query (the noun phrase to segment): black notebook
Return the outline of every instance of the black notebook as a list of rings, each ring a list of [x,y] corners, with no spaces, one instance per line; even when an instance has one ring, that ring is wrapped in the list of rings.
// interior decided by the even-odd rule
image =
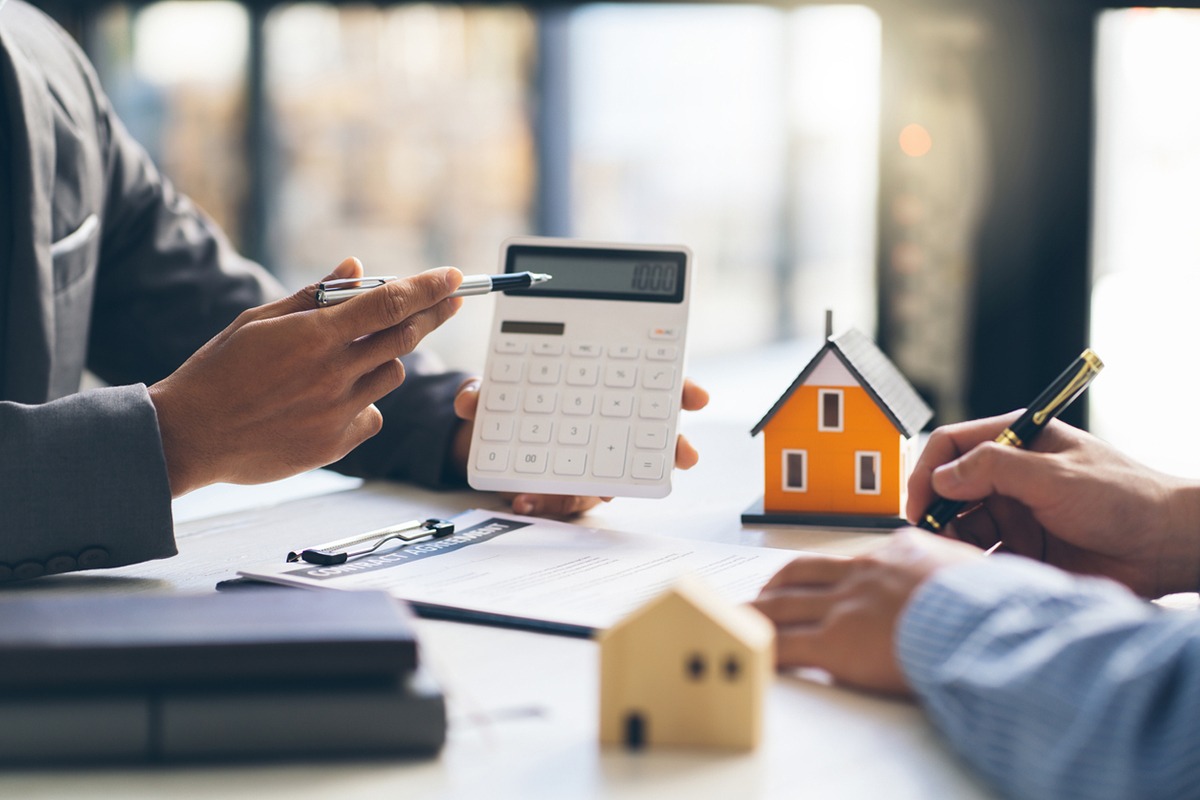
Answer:
[[[429,675],[417,668],[417,648],[406,607],[383,592],[298,592],[250,591],[228,595],[24,595],[0,599],[0,765],[385,756],[436,753],[446,738],[445,700]]]
[[[0,693],[34,689],[80,689],[127,686],[184,685],[191,687],[267,681],[275,684],[316,679],[349,682],[398,676],[417,667],[417,650],[407,607],[382,592],[260,592],[211,595],[19,595],[0,599]]]

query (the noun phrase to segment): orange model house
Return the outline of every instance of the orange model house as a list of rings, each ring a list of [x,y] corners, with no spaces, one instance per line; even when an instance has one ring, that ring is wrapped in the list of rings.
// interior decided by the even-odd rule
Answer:
[[[761,504],[755,504],[742,516],[743,522],[774,522],[862,527],[896,527],[905,523],[902,516],[916,435],[930,419],[933,412],[873,341],[853,328],[837,337],[828,336],[826,343],[750,433],[764,432],[764,494]]]

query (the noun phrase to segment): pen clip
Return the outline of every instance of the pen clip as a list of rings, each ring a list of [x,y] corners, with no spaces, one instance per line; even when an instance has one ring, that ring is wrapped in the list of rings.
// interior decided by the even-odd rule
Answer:
[[[325,290],[343,288],[375,288],[395,279],[395,278],[388,276],[382,277],[341,278],[323,281],[317,284],[319,290]]]
[[[339,278],[322,281],[317,284],[314,298],[318,308],[340,302],[381,287],[392,281],[397,280],[396,276],[383,276],[371,277],[364,276],[355,278]]]
[[[1058,412],[1082,392],[1103,367],[1103,363],[1089,348],[1080,356],[1084,363],[1063,389],[1042,408],[1037,410],[1033,415],[1032,420],[1035,424],[1041,426],[1050,418],[1054,417]]]
[[[342,564],[350,559],[374,553],[386,542],[399,539],[403,546],[423,541],[445,537],[455,532],[454,522],[431,518],[424,520],[413,520],[355,536],[288,553],[286,560],[290,563],[301,561],[324,566]],[[370,545],[362,549],[352,549],[362,545]]]

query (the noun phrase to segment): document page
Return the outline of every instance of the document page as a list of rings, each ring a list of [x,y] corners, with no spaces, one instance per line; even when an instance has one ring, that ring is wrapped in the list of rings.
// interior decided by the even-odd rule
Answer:
[[[354,590],[381,589],[417,605],[523,620],[596,629],[607,628],[685,574],[696,575],[735,602],[750,601],[770,577],[798,554],[792,551],[616,532],[492,511],[472,510],[455,517],[456,533],[446,537],[381,551],[337,565],[288,564],[240,572],[244,577],[304,587]]]

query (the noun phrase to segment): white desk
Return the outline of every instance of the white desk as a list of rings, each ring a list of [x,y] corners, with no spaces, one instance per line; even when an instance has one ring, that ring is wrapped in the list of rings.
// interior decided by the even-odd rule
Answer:
[[[778,677],[770,696],[765,744],[751,754],[601,750],[597,744],[597,651],[589,641],[453,623],[419,621],[424,656],[447,691],[451,727],[447,744],[439,758],[415,761],[0,772],[0,797],[9,798],[301,798],[790,798],[981,798],[992,796],[949,752],[915,705],[838,689],[799,677]],[[503,507],[495,497],[467,492],[441,493],[370,483],[358,490],[178,525],[179,554],[176,558],[103,572],[52,577],[27,584],[18,591],[212,591],[216,581],[232,577],[240,565],[278,558],[294,546],[421,515],[449,515],[472,506]],[[667,500],[617,500],[590,513],[585,520],[592,526],[790,548],[854,554],[878,542],[881,534],[778,527],[742,528],[738,515],[761,491],[761,442],[747,435],[755,420],[733,421],[717,407],[712,419],[689,419],[684,428],[702,452],[701,465],[677,476],[675,492]]]

